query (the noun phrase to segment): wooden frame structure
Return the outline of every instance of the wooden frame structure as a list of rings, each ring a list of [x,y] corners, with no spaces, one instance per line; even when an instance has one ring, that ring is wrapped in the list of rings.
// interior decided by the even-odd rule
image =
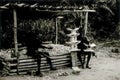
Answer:
[[[75,12],[80,13],[84,12],[85,14],[85,21],[84,30],[84,34],[85,36],[87,32],[88,18],[88,13],[91,12],[95,12],[95,10],[83,9],[82,10],[80,5],[80,7],[68,6],[54,6],[56,7],[53,6],[39,5],[36,3],[37,4],[33,4],[19,3],[7,3],[1,6],[0,7],[1,10],[6,10],[10,8],[12,8],[10,9],[14,11],[13,12],[14,26],[14,38],[15,50],[15,54],[17,57],[17,74],[19,74],[18,65],[19,67],[19,58],[18,49],[17,34],[17,13],[16,8],[22,8],[20,7],[24,8],[28,7],[37,10],[35,11],[39,11],[44,12],[42,11],[46,12],[49,12],[60,13],[58,12],[63,13],[77,13]],[[56,20],[56,45],[57,43],[57,38],[58,40],[57,32],[58,34],[57,21],[57,17]]]

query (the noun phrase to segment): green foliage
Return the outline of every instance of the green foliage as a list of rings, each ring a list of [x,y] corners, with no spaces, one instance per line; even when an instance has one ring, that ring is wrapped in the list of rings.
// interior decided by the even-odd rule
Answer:
[[[116,32],[116,23],[117,25],[116,18],[117,20],[116,15],[117,15],[116,12],[116,6],[115,8],[116,4],[115,0],[106,0],[102,1],[102,0],[98,2],[98,5],[96,9],[96,13],[94,14],[92,14],[88,17],[90,17],[90,22],[92,30],[95,31],[95,38],[107,39],[108,38],[115,38]]]
[[[28,20],[23,20],[19,21],[18,28],[18,39],[21,43],[21,40],[22,42],[21,37],[24,37],[22,39],[26,37],[26,35],[28,32],[32,32],[34,35],[37,31],[39,34],[39,36],[42,41],[53,41],[54,43],[55,35],[55,24],[53,19],[49,20],[51,19],[42,19],[34,20],[30,19]]]

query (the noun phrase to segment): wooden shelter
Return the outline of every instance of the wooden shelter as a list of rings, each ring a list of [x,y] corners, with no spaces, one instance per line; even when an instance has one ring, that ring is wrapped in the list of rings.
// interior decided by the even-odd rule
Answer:
[[[59,6],[55,5],[57,6],[49,5],[41,5],[40,2],[37,1],[43,1],[41,0],[18,0],[20,1],[16,0],[18,1],[14,0],[3,0],[1,1],[5,3],[3,5],[1,2],[0,8],[1,12],[3,10],[7,10],[9,9],[13,11],[13,15],[14,23],[13,21],[14,25],[14,40],[15,50],[15,54],[17,57],[16,56],[17,60],[17,74],[19,74],[19,68],[20,64],[18,51],[18,47],[17,34],[17,13],[16,9],[19,8],[30,8],[40,12],[46,12],[50,13],[48,12],[59,13],[81,13],[82,16],[82,13],[85,13],[85,19],[86,20],[82,21],[85,25],[84,26],[84,34],[85,36],[87,32],[88,18],[88,13],[91,12],[95,12],[95,10],[90,10],[89,8],[85,8],[81,6],[67,6],[57,5]],[[57,32],[58,34],[57,18],[56,20],[56,45],[57,43],[57,37],[58,39]],[[33,3],[26,3],[30,1],[35,3],[31,4]],[[58,1],[56,0],[52,0],[56,2]]]

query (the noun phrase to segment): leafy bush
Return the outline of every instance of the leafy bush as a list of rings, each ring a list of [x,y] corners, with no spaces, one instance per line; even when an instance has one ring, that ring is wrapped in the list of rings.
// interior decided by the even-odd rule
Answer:
[[[55,27],[54,23],[55,25],[53,18],[52,20],[46,19],[48,20],[42,19],[34,20],[30,19],[29,20],[25,20],[19,21],[18,28],[18,41],[19,39],[21,43],[22,40],[20,39],[27,39],[25,37],[28,32],[32,32],[34,34],[37,32],[39,32],[40,35],[38,36],[40,36],[42,41],[53,41],[54,43],[55,33],[55,29],[54,25]],[[24,38],[21,38],[22,37]]]

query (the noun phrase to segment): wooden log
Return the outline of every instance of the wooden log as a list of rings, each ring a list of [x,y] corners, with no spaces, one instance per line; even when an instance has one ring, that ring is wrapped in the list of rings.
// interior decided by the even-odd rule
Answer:
[[[62,63],[65,61],[70,62],[70,58],[65,58],[67,59],[54,60],[51,62],[54,64],[56,64],[59,63],[57,64]],[[24,66],[37,65],[37,62],[28,62],[24,63],[20,63],[19,66]],[[7,64],[9,65],[5,64],[8,68],[9,67],[17,66],[17,64],[16,63],[12,64]],[[47,61],[43,61],[42,60],[41,65],[44,64],[42,65],[47,64]]]
[[[37,70],[37,67],[32,67],[30,68],[19,68],[19,72],[24,72],[30,70]],[[47,70],[45,69],[50,70],[49,66],[41,66],[41,71],[45,71]],[[69,63],[65,63],[64,64],[56,65],[53,66],[58,67],[70,65]],[[13,69],[9,72],[12,73],[16,73],[17,69]]]
[[[56,45],[58,42],[58,21],[57,20],[59,19],[55,18],[55,26],[56,24],[55,29],[56,34],[54,35],[56,35],[55,40]]]
[[[68,58],[56,59],[52,60],[52,62],[59,62],[66,61],[70,60],[69,56]]]
[[[17,66],[17,58],[12,58],[4,61],[5,64],[7,69],[6,69],[11,75],[11,73],[16,74],[17,72],[21,74],[22,73],[23,74],[27,72],[29,70],[37,70],[37,64],[36,59],[32,59],[31,57],[27,58],[23,58],[19,59],[19,66]],[[65,54],[61,55],[53,56],[51,57],[52,59],[53,66],[58,67],[66,66],[70,65],[70,54]],[[42,60],[41,69],[45,71],[46,71],[47,68],[49,71],[50,67],[48,63],[47,65],[47,61],[45,57],[41,58]]]
[[[55,63],[59,62],[66,61],[70,60],[70,58],[62,58],[64,59],[59,59],[53,60],[51,61]],[[22,63],[18,64],[21,66],[22,65],[28,65],[33,64],[37,64],[37,62],[29,62],[27,63]],[[45,64],[47,61],[44,62]],[[42,63],[43,63],[43,62],[42,62]]]
[[[27,70],[23,70],[19,71],[19,74],[27,74],[27,72],[32,71],[36,72],[37,71],[37,67],[35,70],[35,68],[33,69],[29,70],[31,69]],[[10,73],[10,75],[16,75],[16,71],[18,70],[12,70]],[[41,73],[42,72],[50,71],[50,69],[41,69]]]
[[[31,67],[37,67],[37,62],[30,62],[28,63],[21,63],[19,64],[19,68],[22,68],[20,67],[24,68],[28,67],[26,68]],[[64,60],[63,58],[63,61],[60,61],[58,60],[54,62],[52,62],[54,67],[54,65],[59,65],[69,63],[70,65],[70,59],[68,57],[68,60]],[[10,64],[9,67],[11,69],[15,69],[17,66],[17,64]],[[46,62],[48,61],[43,61],[45,62],[41,62],[41,66],[50,65]]]
[[[19,65],[25,65],[32,64],[36,64],[37,63],[36,60],[32,59],[26,59],[24,60],[19,60]],[[69,58],[56,59],[52,60],[52,62],[56,63],[54,62],[58,63],[56,62],[68,61],[69,60],[70,62],[70,58],[68,57]],[[12,66],[16,66],[18,64],[14,63],[10,63],[5,65]],[[47,63],[47,61],[43,59],[41,62],[41,64]]]
[[[36,9],[37,11],[44,12],[42,11],[51,12],[57,12],[66,13],[70,13],[83,12],[97,12],[94,10],[44,10]]]
[[[17,57],[17,68],[19,65],[19,59],[18,46],[17,33],[17,14],[16,9],[13,9],[13,13],[14,25],[14,38],[15,50],[15,54]],[[18,69],[17,70],[17,74],[19,74]]]
[[[86,36],[88,27],[88,12],[86,12],[85,17],[85,21],[84,32],[84,36]]]
[[[12,76],[16,75],[18,73],[14,72],[13,74],[11,71],[9,75]],[[23,75],[27,74],[27,72],[19,72],[19,75]]]
[[[49,57],[52,59],[55,59],[58,58],[56,59],[61,58],[70,57],[70,53],[64,53],[66,54],[57,55]],[[17,60],[17,58],[15,56],[14,58],[6,59],[2,58],[3,60],[7,62]],[[19,60],[20,60],[33,59],[32,57],[22,58],[20,56]],[[45,57],[42,57],[42,59],[45,59]],[[1,57],[0,56],[0,58],[1,58]]]
[[[70,58],[70,55],[63,55],[59,56],[52,56],[51,58],[52,60],[56,60],[61,59]],[[18,60],[20,61],[18,62],[26,62],[29,61],[27,62],[32,61],[36,61],[36,59],[30,58],[23,58]],[[7,63],[14,62],[18,59],[14,58],[12,58],[8,60],[7,61],[5,60],[4,62],[9,62]],[[47,59],[44,57],[40,59],[43,61]]]

